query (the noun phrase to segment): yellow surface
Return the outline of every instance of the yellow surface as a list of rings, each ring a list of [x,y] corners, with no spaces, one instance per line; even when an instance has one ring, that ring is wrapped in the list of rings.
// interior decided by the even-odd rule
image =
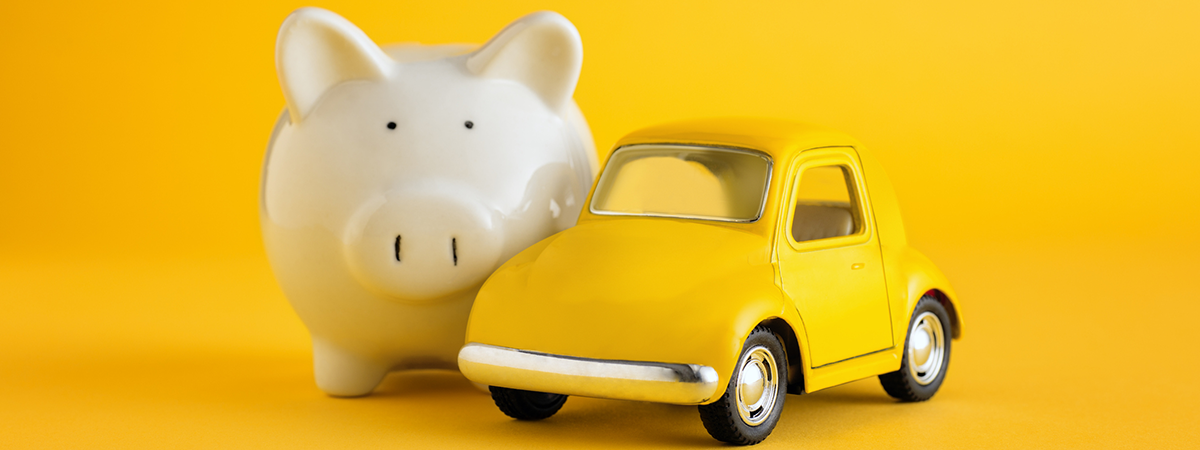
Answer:
[[[782,422],[761,448],[871,448],[913,446],[980,448],[1194,448],[1200,440],[1200,391],[1195,346],[1200,340],[1200,286],[1193,281],[1200,270],[1200,83],[1200,4],[1179,1],[1059,2],[1007,1],[739,3],[721,2],[332,2],[319,4],[349,18],[378,41],[482,42],[511,20],[534,9],[556,9],[578,25],[587,51],[577,98],[603,150],[635,127],[694,116],[759,115],[801,120],[845,131],[872,148],[895,184],[912,245],[931,257],[970,303],[968,332],[955,346],[946,384],[931,402],[894,405],[871,379],[787,400]],[[306,333],[280,294],[261,253],[256,195],[263,148],[283,102],[272,62],[275,33],[286,14],[307,2],[219,2],[141,3],[6,3],[0,24],[6,54],[0,76],[0,351],[0,448],[318,447],[416,447],[713,446],[693,408],[573,398],[553,420],[531,424],[510,422],[458,375],[423,373],[389,377],[377,396],[350,400],[327,399],[313,386]]]

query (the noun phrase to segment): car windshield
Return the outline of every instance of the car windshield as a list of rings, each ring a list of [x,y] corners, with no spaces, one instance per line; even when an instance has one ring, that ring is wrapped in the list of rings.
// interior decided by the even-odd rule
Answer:
[[[614,152],[600,177],[590,208],[594,214],[659,216],[746,222],[757,220],[761,215],[772,162],[766,154],[744,150],[695,146],[653,144],[622,147]]]

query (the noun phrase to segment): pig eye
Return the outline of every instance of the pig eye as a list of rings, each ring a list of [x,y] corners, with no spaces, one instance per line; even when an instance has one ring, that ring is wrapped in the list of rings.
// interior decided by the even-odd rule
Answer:
[[[474,127],[474,123],[471,121],[466,121],[464,124],[464,125],[467,129],[471,129]]]
[[[388,122],[387,125],[386,125],[389,130],[392,130],[396,129],[397,125],[395,122]]]

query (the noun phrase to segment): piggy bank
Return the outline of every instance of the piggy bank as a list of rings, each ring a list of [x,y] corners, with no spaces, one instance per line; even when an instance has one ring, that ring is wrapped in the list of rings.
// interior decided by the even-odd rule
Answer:
[[[571,98],[581,69],[582,47],[577,30],[562,16],[549,12],[534,13],[511,23],[483,46],[402,44],[380,48],[350,22],[327,10],[307,8],[294,12],[282,25],[277,42],[276,65],[287,108],[275,125],[264,162],[261,189],[260,216],[266,251],[278,282],[312,337],[316,385],[330,396],[368,395],[389,371],[426,368],[457,369],[457,353],[464,343],[467,316],[480,285],[500,264],[519,251],[575,223],[596,171],[596,153],[587,124]]]

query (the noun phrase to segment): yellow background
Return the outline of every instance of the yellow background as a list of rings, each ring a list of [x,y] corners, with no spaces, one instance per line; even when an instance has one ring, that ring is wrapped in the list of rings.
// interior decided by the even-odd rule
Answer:
[[[789,395],[781,424],[761,448],[873,448],[927,444],[934,448],[1113,447],[1200,447],[1197,345],[1200,341],[1200,184],[1200,3],[1179,1],[685,2],[462,1],[324,2],[379,42],[482,42],[510,21],[536,9],[558,10],[576,24],[584,40],[585,64],[576,95],[602,150],[633,128],[673,119],[725,115],[773,116],[812,122],[849,132],[874,150],[895,182],[912,242],[943,268],[962,296],[968,328],[955,346],[949,377],[937,397],[923,404],[894,404],[871,379],[800,397]],[[104,3],[6,2],[0,23],[0,448],[542,446],[712,446],[693,408],[573,398],[555,418],[539,423],[510,422],[457,374],[428,372],[393,375],[372,398],[328,399],[313,386],[307,335],[273,280],[260,243],[256,197],[263,149],[283,101],[273,70],[274,37],[283,17],[303,3],[209,1]]]

